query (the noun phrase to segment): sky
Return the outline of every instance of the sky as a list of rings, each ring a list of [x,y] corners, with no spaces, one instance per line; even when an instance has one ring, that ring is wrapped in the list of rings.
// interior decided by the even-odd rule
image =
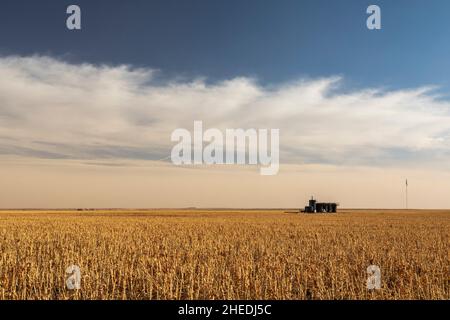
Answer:
[[[0,5],[0,193],[0,208],[133,207],[303,207],[311,194],[324,201],[337,201],[344,207],[373,208],[403,208],[405,204],[405,178],[409,180],[410,208],[449,208],[450,112],[450,43],[448,39],[450,3],[446,1],[371,1],[357,0],[335,1],[259,1],[255,0],[139,1],[41,1],[5,0]],[[201,120],[207,128],[280,128],[280,170],[277,176],[263,177],[254,166],[174,166],[167,158],[173,145],[170,133],[177,128],[192,130],[194,120]],[[82,30],[71,31],[66,28],[66,7],[71,4],[80,5]],[[381,7],[382,30],[368,30],[366,9],[371,3]]]

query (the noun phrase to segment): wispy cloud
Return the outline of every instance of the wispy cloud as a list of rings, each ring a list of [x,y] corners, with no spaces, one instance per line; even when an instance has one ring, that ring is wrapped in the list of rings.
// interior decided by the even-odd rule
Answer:
[[[192,130],[193,120],[202,120],[205,127],[230,128],[280,128],[281,163],[303,163],[383,166],[408,163],[419,166],[432,163],[446,166],[450,157],[450,103],[436,96],[431,87],[391,91],[371,88],[344,92],[339,90],[340,78],[336,77],[300,81],[269,88],[261,86],[253,79],[241,77],[208,85],[204,80],[158,82],[154,80],[154,70],[136,69],[129,66],[99,66],[87,64],[71,64],[46,56],[20,57],[0,57],[0,154],[34,158],[95,160],[118,159],[159,160],[171,153],[170,133],[179,126]]]

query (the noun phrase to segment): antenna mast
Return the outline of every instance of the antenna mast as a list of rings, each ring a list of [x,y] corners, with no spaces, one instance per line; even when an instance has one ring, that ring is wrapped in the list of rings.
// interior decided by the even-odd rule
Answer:
[[[408,181],[406,178],[406,208],[408,211]]]

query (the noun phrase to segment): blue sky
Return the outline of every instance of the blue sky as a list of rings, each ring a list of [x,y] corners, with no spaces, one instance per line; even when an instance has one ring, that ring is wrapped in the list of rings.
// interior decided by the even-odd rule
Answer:
[[[254,77],[263,84],[274,84],[304,77],[316,78],[337,75],[345,77],[345,84],[351,87],[381,87],[391,89],[416,87],[430,84],[440,86],[445,93],[450,87],[450,41],[448,37],[450,33],[450,2],[443,0],[412,0],[378,1],[352,0],[338,1],[316,0],[312,1],[290,0],[246,0],[242,1],[196,0],[177,1],[171,0],[150,1],[136,0],[131,1],[81,0],[74,1],[48,0],[32,1],[2,1],[0,8],[0,53],[4,55],[17,54],[21,55],[40,54],[62,57],[65,61],[132,65],[160,70],[159,77],[205,77],[212,82],[239,76]],[[65,29],[65,8],[70,4],[79,4],[82,10],[82,32],[71,32]],[[365,27],[366,9],[369,4],[378,4],[382,10],[382,31],[370,31]]]

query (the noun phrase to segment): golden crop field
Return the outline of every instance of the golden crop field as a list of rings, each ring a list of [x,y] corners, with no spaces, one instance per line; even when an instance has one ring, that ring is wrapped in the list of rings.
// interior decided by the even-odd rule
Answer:
[[[307,215],[273,210],[234,211],[220,210],[106,210],[98,211],[0,211],[0,299],[449,299],[449,263],[450,211],[374,211],[350,210],[332,214]],[[368,265],[380,266],[381,274],[381,290],[368,290],[366,286]],[[68,290],[66,268],[72,265],[79,267],[81,277],[80,290]]]

